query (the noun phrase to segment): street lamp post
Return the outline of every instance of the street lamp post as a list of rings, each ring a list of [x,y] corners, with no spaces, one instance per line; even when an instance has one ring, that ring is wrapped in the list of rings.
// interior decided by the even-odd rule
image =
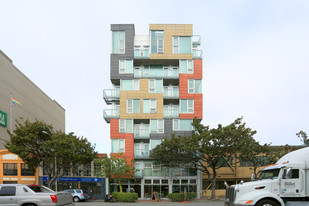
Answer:
[[[57,177],[56,177],[57,167],[57,158],[55,155],[55,167],[54,172],[55,178],[56,176],[55,185],[55,190],[57,193],[58,189],[57,184],[58,184]],[[44,131],[42,131],[42,133],[50,136],[51,137],[52,137],[48,132]],[[52,149],[53,152],[56,150]]]

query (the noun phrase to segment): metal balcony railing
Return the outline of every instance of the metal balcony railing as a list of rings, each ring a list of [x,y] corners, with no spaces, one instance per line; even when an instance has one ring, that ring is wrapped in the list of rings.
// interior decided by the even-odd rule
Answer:
[[[149,129],[141,129],[137,130],[134,130],[134,138],[137,139],[148,139],[150,135],[149,134]]]
[[[197,35],[193,35],[195,36],[192,36],[192,43],[193,47],[196,46],[200,46],[201,44],[201,36]]]
[[[134,158],[149,158],[149,150],[141,149],[135,149],[134,152]]]
[[[202,50],[198,50],[194,49],[192,50],[193,54],[193,58],[196,59],[201,59],[202,57]]]
[[[110,119],[115,119],[120,117],[120,114],[119,109],[104,109],[103,112],[103,116],[106,122],[109,123],[110,123]]]
[[[107,104],[109,104],[115,101],[119,101],[120,97],[120,89],[106,89],[104,90],[103,91],[103,97]]]
[[[145,58],[149,58],[149,49],[134,49],[134,58],[139,59]]]
[[[168,71],[164,69],[144,69],[146,70],[139,69],[135,69],[134,72],[134,78],[154,78],[171,79],[178,79],[179,77],[179,70],[177,69],[170,71]]]
[[[172,90],[167,87],[164,87],[164,98],[167,99],[175,99],[179,98],[179,88],[175,89],[177,90],[174,89]]]
[[[163,117],[166,118],[178,118],[179,116],[179,112],[178,111],[164,110]]]

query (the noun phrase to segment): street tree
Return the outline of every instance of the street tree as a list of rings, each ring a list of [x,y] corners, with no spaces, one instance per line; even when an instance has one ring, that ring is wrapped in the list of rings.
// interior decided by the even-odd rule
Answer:
[[[64,175],[64,172],[72,169],[75,165],[91,163],[96,154],[95,150],[95,146],[91,145],[87,138],[74,136],[74,133],[65,134],[64,132],[60,131],[53,132],[53,126],[37,120],[33,122],[26,120],[23,124],[17,121],[16,128],[12,133],[8,132],[10,136],[10,141],[6,143],[5,147],[11,152],[17,154],[33,172],[37,167],[42,167],[48,176],[48,186],[50,187],[52,182],[56,179]]]
[[[306,134],[307,133],[301,130],[300,132],[296,133],[296,134],[301,140],[301,142],[302,140],[305,145],[309,145],[309,142],[308,135]]]
[[[124,192],[123,191],[121,183],[121,179],[126,179],[135,177],[134,176],[135,169],[134,166],[134,160],[133,160],[129,162],[126,160],[126,157],[123,157],[123,154],[119,154],[111,157],[107,157],[103,159],[99,159],[95,160],[97,164],[101,165],[100,169],[102,169],[100,171],[96,171],[96,175],[105,177],[109,178],[112,182],[112,180],[116,180],[117,183],[118,181],[120,192]]]
[[[161,164],[167,167],[177,167],[186,164],[192,164],[199,170],[207,174],[212,185],[212,193],[211,198],[215,198],[215,192],[217,173],[218,169],[225,165],[232,167],[232,161],[234,156],[238,152],[250,142],[251,142],[256,131],[246,127],[246,123],[242,123],[242,118],[238,118],[232,123],[226,126],[219,124],[217,128],[210,129],[209,126],[205,126],[200,123],[202,121],[195,119],[193,122],[194,130],[191,136],[187,138],[178,136],[170,139],[166,139],[159,145],[155,148],[151,156],[151,157],[155,159],[156,164]]]
[[[248,162],[250,164],[249,165],[253,171],[254,177],[255,178],[257,177],[258,169],[259,168],[266,165],[270,164],[270,162],[268,158],[267,159],[267,154],[270,154],[270,149],[271,149],[269,144],[260,145],[259,142],[258,142],[253,139],[252,140],[247,142],[246,147],[242,147],[240,152],[238,153],[239,155],[239,159],[242,161]]]

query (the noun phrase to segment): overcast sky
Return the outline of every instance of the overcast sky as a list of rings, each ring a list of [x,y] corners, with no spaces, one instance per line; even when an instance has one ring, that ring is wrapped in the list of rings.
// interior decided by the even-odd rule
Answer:
[[[111,39],[110,24],[135,24],[135,35],[145,35],[149,33],[149,24],[193,24],[193,34],[201,36],[203,55],[203,93],[204,101],[203,124],[215,127],[220,123],[225,125],[242,116],[249,127],[258,131],[255,137],[261,143],[272,143],[276,145],[292,144],[297,145],[302,144],[295,134],[301,130],[309,131],[309,1],[293,0],[288,1],[280,0],[208,0],[185,1],[181,0],[158,0],[154,1],[142,0],[106,1],[100,0],[29,0],[25,1],[7,0],[0,0],[0,49],[12,59],[15,66],[20,70],[50,97],[66,109],[66,132],[73,132],[77,135],[87,137],[89,141],[96,144],[97,151],[103,153],[111,153],[109,124],[103,119],[103,109],[109,109],[103,99],[103,89],[110,89],[110,63]]]

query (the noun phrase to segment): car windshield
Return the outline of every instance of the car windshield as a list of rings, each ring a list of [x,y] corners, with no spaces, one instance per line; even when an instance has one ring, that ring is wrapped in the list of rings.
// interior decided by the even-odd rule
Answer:
[[[278,168],[276,169],[264,170],[260,171],[259,178],[260,180],[267,179],[274,179],[278,178],[279,172],[280,172],[280,168]]]

